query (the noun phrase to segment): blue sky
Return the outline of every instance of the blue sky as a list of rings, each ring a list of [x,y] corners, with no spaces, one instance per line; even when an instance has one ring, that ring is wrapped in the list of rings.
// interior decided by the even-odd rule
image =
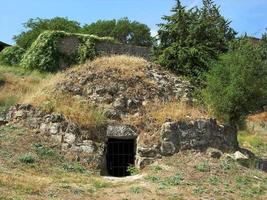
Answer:
[[[147,24],[151,29],[153,33],[156,32],[157,28],[156,24],[161,23],[161,15],[168,15],[176,0],[1,0],[0,31],[0,40],[9,43],[13,43],[12,39],[13,35],[20,33],[23,29],[22,23],[26,22],[30,18],[34,18],[38,17],[43,18],[51,18],[57,16],[66,17],[81,22],[81,24],[90,23],[100,19],[116,19],[127,16],[132,20],[136,20]],[[221,6],[221,12],[226,18],[232,21],[232,27],[241,34],[246,32],[250,35],[255,36],[261,36],[267,26],[267,0],[215,0],[216,3]],[[201,4],[201,0],[181,0],[183,4],[189,7]]]

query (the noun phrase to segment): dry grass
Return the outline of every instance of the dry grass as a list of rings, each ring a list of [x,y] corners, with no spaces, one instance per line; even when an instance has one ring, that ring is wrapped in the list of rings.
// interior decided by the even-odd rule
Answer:
[[[185,121],[202,118],[208,118],[209,116],[206,112],[202,111],[198,108],[193,106],[191,106],[185,103],[174,101],[166,103],[150,105],[148,109],[148,115],[155,119],[157,124],[163,124],[168,119],[170,119],[176,121]]]
[[[148,62],[142,58],[124,55],[114,55],[110,56],[105,56],[97,58],[94,60],[86,63],[82,65],[75,66],[68,71],[72,73],[79,72],[86,70],[90,70],[90,68],[93,68],[101,73],[101,71],[111,69],[116,69],[120,70],[120,74],[122,78],[125,77],[131,77],[133,74],[141,77],[145,77],[144,70],[145,66],[147,66]]]
[[[263,112],[258,114],[248,116],[248,120],[251,121],[256,121],[254,122],[259,121],[267,121],[267,112]]]
[[[3,73],[2,76],[3,76],[5,81],[1,88],[0,89],[0,111],[2,111],[13,105],[19,101],[19,99],[30,94],[32,92],[37,88],[42,79],[41,77],[33,76],[18,76],[14,74],[10,73]]]
[[[7,187],[12,190],[18,190],[32,194],[38,194],[42,192],[51,184],[52,180],[51,178],[47,177],[42,177],[32,174],[29,176],[25,176],[25,174],[13,174],[9,173],[11,174],[0,174],[0,185],[5,185],[3,186]]]
[[[101,109],[97,108],[92,105],[88,104],[88,102],[82,100],[71,95],[64,94],[59,92],[55,93],[51,92],[47,92],[39,96],[37,95],[32,98],[30,102],[35,106],[41,107],[44,111],[49,113],[54,112],[63,114],[64,116],[68,118],[73,122],[80,125],[83,128],[89,128],[87,129],[100,127],[106,123],[106,118],[103,113]]]

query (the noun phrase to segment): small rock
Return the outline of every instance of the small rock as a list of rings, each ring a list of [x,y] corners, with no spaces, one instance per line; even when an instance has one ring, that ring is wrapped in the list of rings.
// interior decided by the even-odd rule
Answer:
[[[237,161],[242,160],[248,160],[249,159],[248,156],[245,155],[239,151],[237,151],[233,154],[229,155],[228,156]]]
[[[207,151],[207,153],[209,157],[218,159],[221,158],[221,157],[223,154],[220,150],[212,148],[209,148]]]
[[[64,141],[68,143],[69,144],[73,144],[75,142],[76,138],[76,136],[75,135],[70,133],[66,133],[64,136]]]

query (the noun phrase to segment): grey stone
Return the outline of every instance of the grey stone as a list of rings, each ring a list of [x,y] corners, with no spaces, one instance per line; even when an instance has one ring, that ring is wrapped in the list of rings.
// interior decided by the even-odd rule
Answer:
[[[104,114],[107,118],[112,119],[120,119],[121,118],[120,113],[116,110],[112,108],[108,108],[104,109]]]
[[[14,113],[14,118],[25,118],[26,117],[26,113],[22,110],[19,110]]]
[[[170,156],[176,153],[176,148],[174,144],[172,142],[168,141],[163,141],[161,144],[160,151],[161,149],[161,154],[165,156]]]
[[[52,135],[50,136],[53,141],[58,144],[61,144],[62,142],[62,135]]]
[[[107,132],[106,136],[108,137],[112,137],[127,138],[136,138],[138,135],[135,130],[134,130],[132,126],[128,125],[109,125],[107,128]]]
[[[69,133],[65,133],[64,137],[64,141],[68,143],[69,144],[73,144],[75,142],[76,138],[77,137],[73,134]]]
[[[207,149],[207,151],[208,156],[210,156],[212,158],[216,158],[217,159],[221,158],[221,157],[223,154],[220,150],[212,148],[211,148]]]
[[[152,158],[140,157],[138,158],[137,158],[136,162],[136,166],[141,169],[142,169],[146,166],[151,164],[156,160]]]
[[[51,124],[49,128],[50,134],[58,134],[60,131],[60,123],[54,123],[52,124]]]
[[[154,148],[150,148],[138,147],[137,151],[140,157],[156,157],[157,155],[157,150]]]

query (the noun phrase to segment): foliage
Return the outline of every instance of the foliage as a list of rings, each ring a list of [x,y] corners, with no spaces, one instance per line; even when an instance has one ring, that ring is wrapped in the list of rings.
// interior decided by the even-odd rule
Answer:
[[[68,172],[75,172],[84,173],[86,171],[84,167],[78,163],[64,163],[63,165],[63,169]]]
[[[243,117],[252,112],[259,110],[262,106],[266,104],[267,94],[267,64],[262,55],[262,48],[254,45],[246,39],[240,39],[240,40],[233,42],[228,53],[224,54],[217,63],[214,63],[213,68],[207,76],[207,86],[203,93],[204,98],[208,108],[212,112],[219,118],[234,124],[238,122]]]
[[[154,50],[154,55],[156,60],[159,64],[175,71],[179,74],[187,76],[197,83],[201,77],[202,73],[209,70],[209,64],[211,60],[217,59],[221,52],[225,52],[228,48],[227,43],[234,38],[236,33],[234,31],[230,26],[230,22],[228,21],[220,14],[219,9],[211,0],[203,0],[203,8],[198,8],[196,7],[189,9],[183,6],[179,0],[177,0],[177,4],[171,11],[174,13],[170,16],[164,16],[163,19],[167,23],[158,25],[160,28],[158,33],[159,41],[159,45],[156,46]]]
[[[104,37],[107,36],[112,37],[120,42],[124,44],[128,44],[140,46],[151,46],[152,44],[152,39],[149,27],[147,25],[140,23],[136,21],[131,21],[127,18],[121,18],[123,19],[115,20],[116,19],[110,20],[98,20],[97,22],[90,24],[84,26],[82,30],[83,33],[96,35],[100,37]]]
[[[37,155],[44,157],[53,157],[57,154],[56,153],[53,149],[45,147],[41,144],[40,143],[36,143],[35,145],[34,143],[35,152],[36,150]]]
[[[7,47],[2,51],[0,53],[0,64],[3,65],[10,65],[8,66],[18,65],[20,62],[25,51],[24,49],[18,46],[10,46],[12,47]]]
[[[20,156],[19,160],[23,163],[28,164],[32,164],[36,161],[33,155],[29,153],[21,156]]]
[[[129,174],[133,176],[134,175],[136,175],[140,173],[140,170],[133,165],[129,165],[127,169],[127,172],[131,173]]]
[[[203,161],[199,163],[195,166],[198,171],[202,172],[206,172],[210,171],[210,169],[209,162],[206,160]]]
[[[81,28],[79,23],[75,21],[69,20],[68,18],[57,17],[50,19],[43,19],[39,18],[33,19],[29,19],[25,24],[24,22],[24,27],[26,30],[14,37],[15,42],[16,40],[16,44],[26,49],[28,49],[31,45],[38,37],[43,31],[50,30],[66,31],[67,32],[74,33],[79,32],[80,28]]]
[[[64,61],[70,64],[75,64],[84,62],[87,59],[93,59],[96,55],[96,51],[94,47],[95,43],[99,41],[106,41],[113,42],[113,39],[109,38],[100,38],[95,36],[89,35],[68,33],[61,31],[44,31],[38,38],[27,51],[23,57],[21,63],[23,67],[31,70],[36,69],[41,71],[45,71],[52,72],[57,71],[59,68],[60,57],[64,58]],[[58,42],[61,38],[65,38],[67,37],[76,37],[79,41],[79,46],[76,52],[69,56],[64,55],[59,52],[58,46]]]

